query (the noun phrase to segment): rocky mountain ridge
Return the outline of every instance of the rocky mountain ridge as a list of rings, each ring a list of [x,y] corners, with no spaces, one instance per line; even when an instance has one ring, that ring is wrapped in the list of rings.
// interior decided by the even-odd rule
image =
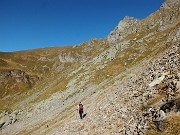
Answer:
[[[132,17],[125,17],[111,33],[105,39],[92,39],[88,42],[84,42],[79,45],[71,47],[65,47],[41,49],[10,53],[0,53],[0,77],[1,87],[0,89],[2,97],[0,101],[1,110],[0,119],[0,134],[97,134],[179,134],[179,110],[180,106],[179,95],[179,40],[180,32],[179,27],[180,23],[179,16],[179,0],[167,0],[160,8],[159,10],[143,20],[139,20]],[[86,117],[81,122],[77,115],[76,106],[81,101],[85,106]],[[15,82],[7,83],[3,83],[14,77]],[[26,87],[27,84],[31,84],[31,87]],[[9,75],[5,76],[6,73],[13,73]]]
[[[170,27],[170,25],[172,25],[177,21],[179,20],[179,2],[178,0],[174,0],[173,2],[170,0],[164,3],[158,11],[152,14],[146,18],[142,20],[141,20],[131,17],[126,16],[123,20],[119,22],[118,26],[109,34],[107,38],[109,43],[112,43],[117,42],[120,40],[121,40],[127,36],[127,35],[137,33],[141,31],[148,30],[152,29],[156,27],[156,30],[157,32],[165,30],[165,29]]]

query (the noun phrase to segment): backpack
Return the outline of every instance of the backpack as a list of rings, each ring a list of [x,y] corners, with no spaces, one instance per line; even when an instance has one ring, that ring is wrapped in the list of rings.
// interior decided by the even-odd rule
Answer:
[[[83,110],[83,105],[81,104],[79,104],[79,110]]]

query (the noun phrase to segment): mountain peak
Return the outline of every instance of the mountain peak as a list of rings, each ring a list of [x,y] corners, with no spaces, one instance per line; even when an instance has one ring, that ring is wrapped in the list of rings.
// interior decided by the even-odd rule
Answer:
[[[122,39],[128,34],[132,33],[134,30],[137,31],[134,29],[138,29],[136,27],[140,21],[140,20],[133,17],[125,16],[118,24],[118,26],[109,34],[107,38],[109,43],[113,43],[118,41]]]
[[[124,19],[119,22],[117,27],[112,31],[110,33],[107,37],[108,42],[111,43],[115,43],[120,41],[129,35],[144,31],[149,30],[153,28],[157,27],[158,31],[160,31],[164,30],[170,26],[168,25],[173,25],[174,23],[179,21],[180,16],[179,15],[179,10],[180,4],[179,0],[167,0],[167,1],[163,3],[160,9],[153,13],[149,16],[142,20],[134,18],[134,17],[125,16]],[[172,10],[169,10],[170,9]]]
[[[118,30],[122,32],[126,29],[133,26],[133,25],[137,24],[140,20],[133,17],[125,16],[123,20],[120,21],[117,27]]]
[[[179,7],[179,3],[180,5],[179,0],[167,0],[162,4],[161,8],[167,9],[176,8],[174,7]]]

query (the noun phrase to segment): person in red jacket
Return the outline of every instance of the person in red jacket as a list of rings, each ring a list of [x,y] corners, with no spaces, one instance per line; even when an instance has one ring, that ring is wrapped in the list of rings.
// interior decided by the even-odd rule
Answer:
[[[78,106],[79,116],[80,114],[80,119],[83,119],[83,104],[80,102]]]

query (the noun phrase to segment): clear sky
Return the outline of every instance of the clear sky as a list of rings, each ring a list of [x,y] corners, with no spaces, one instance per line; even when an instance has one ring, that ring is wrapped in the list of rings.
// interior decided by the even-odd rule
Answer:
[[[142,19],[146,17],[157,10],[162,4],[166,0],[0,0],[0,51],[2,52],[23,50],[56,46],[60,46],[73,45],[81,43],[81,42],[90,40],[92,38],[101,38],[105,37],[117,26],[118,22],[126,16],[131,16],[137,18]]]

